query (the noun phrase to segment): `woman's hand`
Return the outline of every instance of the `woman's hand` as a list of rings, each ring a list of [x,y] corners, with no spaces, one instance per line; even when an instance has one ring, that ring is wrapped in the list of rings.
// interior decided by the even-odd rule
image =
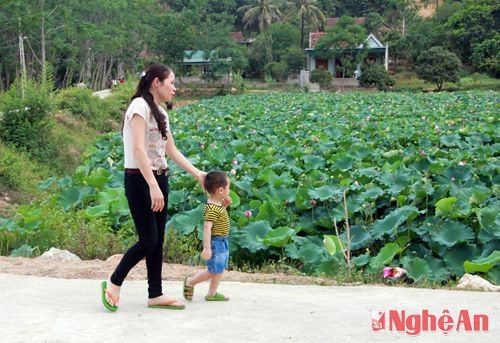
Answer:
[[[204,185],[205,179],[207,173],[202,171],[200,171],[196,176],[196,178],[200,184],[203,190],[204,189],[205,189]]]
[[[165,204],[164,201],[164,197],[162,192],[158,184],[154,184],[156,185],[150,186],[151,208],[154,213],[155,212],[159,212],[163,210]]]

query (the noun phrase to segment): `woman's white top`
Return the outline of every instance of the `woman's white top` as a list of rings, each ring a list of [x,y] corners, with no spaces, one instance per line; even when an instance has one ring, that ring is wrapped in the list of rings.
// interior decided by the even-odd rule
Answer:
[[[131,102],[125,114],[123,130],[124,154],[124,168],[139,168],[139,164],[134,155],[133,148],[133,137],[130,123],[134,114],[141,116],[146,122],[144,147],[150,162],[152,170],[163,169],[167,168],[167,161],[165,155],[165,150],[166,140],[163,140],[156,121],[146,100],[142,97],[138,97]],[[169,130],[169,121],[167,113],[161,106],[159,106],[160,112],[166,117],[167,131]]]

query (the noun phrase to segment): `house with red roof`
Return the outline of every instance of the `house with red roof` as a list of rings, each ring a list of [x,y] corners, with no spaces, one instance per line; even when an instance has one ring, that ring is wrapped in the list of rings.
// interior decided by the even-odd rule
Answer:
[[[230,38],[234,41],[240,44],[248,46],[249,45],[256,39],[252,38],[249,38],[245,39],[242,32],[240,31],[236,31],[238,32],[230,32]]]
[[[307,70],[310,72],[318,68],[323,68],[328,71],[336,78],[342,78],[341,65],[340,61],[335,58],[326,59],[319,56],[315,48],[318,41],[322,36],[328,34],[325,32],[311,32],[309,35],[309,44],[307,49],[306,47],[307,61]],[[370,33],[364,43],[356,49],[363,50],[366,46],[368,49],[368,54],[365,59],[365,63],[373,63],[383,65],[387,71],[389,58],[388,51],[388,44],[384,45],[374,34]],[[326,23],[326,27],[334,27],[340,18],[327,18]],[[361,64],[358,64],[356,68],[355,75],[350,75],[349,77],[359,76],[361,73]],[[354,19],[358,25],[362,25],[365,21],[365,17],[359,17]]]

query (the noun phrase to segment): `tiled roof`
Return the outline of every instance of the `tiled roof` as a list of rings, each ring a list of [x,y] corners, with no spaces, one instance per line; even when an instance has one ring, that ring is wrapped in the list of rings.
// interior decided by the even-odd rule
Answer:
[[[311,32],[309,36],[309,47],[311,48],[315,47],[315,46],[320,38],[326,34],[326,32]]]
[[[237,31],[239,32],[231,32],[230,35],[232,40],[239,43],[243,43],[245,40],[241,31]]]

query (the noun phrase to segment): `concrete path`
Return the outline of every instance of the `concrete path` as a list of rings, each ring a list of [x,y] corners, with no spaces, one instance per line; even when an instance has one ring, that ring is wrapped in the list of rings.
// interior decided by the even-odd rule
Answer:
[[[351,342],[495,342],[500,336],[500,294],[464,291],[454,291],[376,286],[345,287],[260,284],[229,282],[221,282],[220,291],[231,297],[230,301],[222,303],[205,302],[203,296],[207,289],[207,283],[196,287],[194,301],[187,303],[186,309],[181,311],[150,309],[146,307],[146,281],[130,281],[125,283],[121,295],[120,309],[115,313],[107,312],[100,303],[100,280],[69,280],[5,274],[0,274],[0,342],[140,342],[185,343],[284,342],[338,343]],[[386,311],[386,328],[389,328],[389,310],[397,310],[401,319],[403,309],[406,315],[421,315],[423,310],[429,310],[430,314],[436,316],[437,331],[427,331],[413,337],[403,331],[374,332],[371,325],[373,312]],[[482,314],[488,317],[488,331],[464,332],[465,325],[461,324],[461,331],[456,331],[457,322],[466,318],[459,310],[466,310],[471,317]],[[181,298],[182,281],[164,281],[164,292],[170,296]],[[445,309],[450,312],[454,329],[446,335],[439,328],[439,319],[444,326],[451,317],[441,317]],[[418,316],[406,318],[406,329],[412,330],[412,323],[420,323]]]

